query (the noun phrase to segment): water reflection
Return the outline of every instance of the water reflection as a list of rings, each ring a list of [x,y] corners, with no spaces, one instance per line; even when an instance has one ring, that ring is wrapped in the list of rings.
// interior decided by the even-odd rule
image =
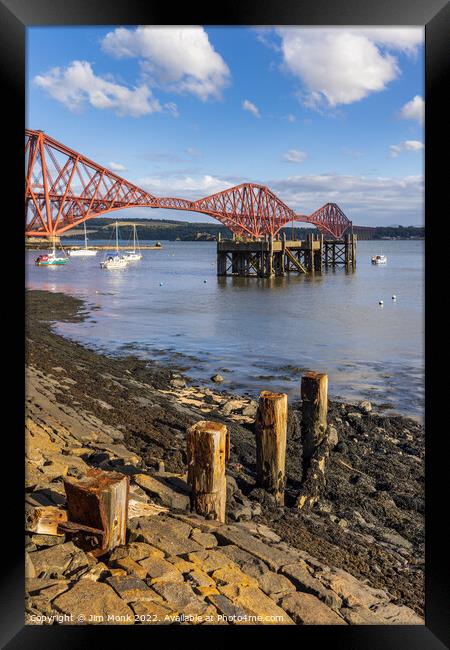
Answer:
[[[217,277],[215,244],[205,242],[165,242],[161,251],[143,251],[143,261],[124,269],[102,270],[95,258],[73,258],[68,265],[53,269],[34,267],[34,255],[27,255],[27,285],[77,295],[100,307],[95,313],[96,323],[64,324],[60,329],[66,334],[98,346],[110,353],[133,349],[139,356],[177,362],[191,369],[191,374],[202,380],[221,370],[225,377],[224,387],[256,392],[262,386],[286,391],[293,396],[298,396],[299,375],[304,368],[326,370],[330,377],[330,392],[349,399],[370,398],[390,403],[395,409],[421,414],[423,406],[423,241],[382,243],[389,262],[384,268],[371,265],[370,258],[379,248],[376,242],[360,242],[358,246],[358,264],[356,269],[337,268],[307,276],[295,274],[270,278]],[[377,303],[384,299],[383,310]]]

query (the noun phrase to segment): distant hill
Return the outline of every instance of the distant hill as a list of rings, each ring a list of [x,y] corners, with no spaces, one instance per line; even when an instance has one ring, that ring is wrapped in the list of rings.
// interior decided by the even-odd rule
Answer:
[[[130,221],[117,221],[119,228],[119,237],[123,242],[133,237],[133,224],[135,224],[137,235],[140,241],[174,240],[189,241],[211,241],[216,239],[219,233],[224,238],[231,238],[231,232],[224,226],[218,223],[183,222],[171,220],[158,220],[137,219]],[[115,219],[105,218],[95,218],[88,221],[86,225],[89,241],[107,240],[115,236],[114,231]],[[294,233],[294,238],[305,238],[306,234],[316,230],[309,228],[293,228],[289,226],[285,229],[289,239]],[[85,231],[81,228],[75,228],[63,234],[63,239],[82,239]]]
[[[425,228],[416,226],[399,226],[376,227],[375,230],[374,239],[423,239],[425,236]]]
[[[231,233],[226,227],[218,223],[183,222],[172,220],[161,220],[135,219],[131,221],[118,221],[120,240],[125,241],[133,237],[133,224],[136,225],[137,234],[140,241],[176,240],[185,241],[211,241],[216,239],[219,233],[224,238],[231,238]],[[398,239],[424,238],[424,228],[411,226],[375,227],[374,239],[392,238]],[[91,219],[86,223],[89,241],[108,240],[114,236],[113,228],[117,220],[110,218],[103,217]],[[285,232],[288,239],[294,238],[304,239],[308,233],[318,232],[315,228],[295,227],[288,225],[280,232]],[[63,240],[83,239],[84,235],[83,228],[75,228],[63,234]]]

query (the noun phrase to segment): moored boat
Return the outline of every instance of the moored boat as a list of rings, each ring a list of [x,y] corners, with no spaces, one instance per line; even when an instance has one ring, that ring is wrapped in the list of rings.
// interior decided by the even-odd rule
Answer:
[[[142,259],[142,255],[140,251],[139,244],[136,231],[136,226],[137,225],[133,224],[133,251],[131,252],[125,253],[124,257],[125,257],[127,261],[138,261]],[[138,242],[138,250],[136,250],[136,242]]]
[[[127,266],[128,260],[124,257],[118,254],[111,254],[104,260],[100,263],[100,267],[103,268],[110,269],[123,268]]]
[[[384,264],[387,262],[387,258],[386,256],[382,254],[380,254],[373,256],[371,259],[372,264]]]
[[[57,266],[66,264],[69,261],[67,257],[57,257],[56,253],[55,244],[53,244],[53,250],[48,254],[43,254],[38,256],[35,261],[35,266]]]
[[[68,253],[71,257],[89,257],[97,255],[97,250],[92,249],[88,249],[87,243],[87,239],[86,222],[84,222],[84,230],[85,244],[84,248],[70,250]]]
[[[107,255],[107,257],[100,263],[100,267],[104,269],[114,269],[123,268],[127,266],[129,260],[119,252],[118,235],[118,225],[116,221],[116,253]]]

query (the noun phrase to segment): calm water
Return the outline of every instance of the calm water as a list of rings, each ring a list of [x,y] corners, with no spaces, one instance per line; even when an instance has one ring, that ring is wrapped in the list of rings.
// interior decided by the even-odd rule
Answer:
[[[207,384],[212,373],[219,372],[225,377],[224,388],[256,395],[261,388],[281,389],[293,396],[298,396],[300,375],[305,368],[329,372],[330,395],[353,401],[363,398],[390,405],[390,410],[422,417],[424,400],[423,347],[424,241],[419,241],[358,242],[358,267],[353,273],[340,269],[316,277],[296,276],[270,279],[216,278],[215,242],[163,242],[163,249],[143,251],[143,259],[122,270],[100,270],[99,263],[104,255],[100,250],[94,259],[72,258],[67,265],[57,268],[34,267],[35,251],[27,253],[27,286],[65,292],[84,298],[93,309],[88,321],[77,324],[58,324],[57,332],[110,353],[132,352],[143,358],[174,362],[188,369],[189,375]],[[370,257],[381,251],[389,257],[386,267],[371,265]],[[385,306],[377,305],[381,298]]]

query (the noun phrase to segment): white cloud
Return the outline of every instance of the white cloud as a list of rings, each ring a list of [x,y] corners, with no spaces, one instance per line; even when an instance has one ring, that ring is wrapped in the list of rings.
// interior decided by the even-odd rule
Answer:
[[[395,50],[402,51],[409,55],[415,55],[424,41],[424,28],[410,27],[388,27],[384,28],[376,27],[371,28],[359,28],[357,31],[379,45]]]
[[[185,150],[189,157],[196,158],[201,157],[201,153],[194,147],[190,146]]]
[[[299,214],[309,214],[328,202],[335,202],[341,207],[346,215],[357,225],[386,225],[394,223],[403,223],[403,225],[418,224],[423,223],[424,197],[423,176],[408,176],[400,178],[372,177],[330,174],[323,175],[293,176],[280,180],[270,180],[266,183],[285,203]]]
[[[328,202],[335,202],[356,225],[389,225],[395,223],[405,225],[420,225],[424,218],[424,180],[422,175],[399,177],[385,177],[342,175],[330,173],[319,175],[296,175],[281,179],[258,179],[260,183],[268,186],[275,194],[298,214],[310,214]],[[158,175],[137,179],[133,182],[157,196],[177,196],[192,200],[199,199],[249,180],[241,177],[221,177],[209,175],[169,174],[165,172]],[[168,219],[183,219],[182,213],[166,209],[163,216]],[[203,222],[206,216],[193,213],[187,218]],[[161,213],[152,211],[147,216],[154,218]]]
[[[117,58],[137,57],[140,61],[141,70],[151,83],[159,85],[165,89],[173,92],[194,94],[204,101],[210,98],[220,98],[222,90],[228,85],[230,76],[229,68],[210,42],[206,31],[201,27],[158,27],[140,26],[135,29],[118,28],[106,35],[102,42],[102,47],[105,52]]]
[[[275,42],[273,38],[272,32],[271,28],[263,27],[250,28],[255,32],[257,40],[270,49],[274,50],[279,53],[280,49],[279,43]]]
[[[260,114],[259,110],[255,104],[250,101],[246,99],[242,102],[242,106],[243,110],[250,111],[248,112],[252,113],[255,117],[260,118]]]
[[[306,152],[299,150],[295,149],[291,149],[283,155],[283,160],[287,162],[294,163],[301,163],[305,160],[307,156]]]
[[[98,109],[110,109],[115,111],[117,115],[122,116],[129,115],[135,117],[163,110],[158,100],[154,98],[150,89],[145,85],[129,88],[125,86],[95,75],[90,63],[86,61],[74,61],[66,68],[53,68],[45,74],[35,76],[33,81],[39,87],[46,91],[50,96],[64,105],[72,111],[78,111],[88,105]]]
[[[127,169],[126,168],[123,164],[114,162],[111,162],[107,163],[108,168],[112,170],[113,171],[124,171]]]
[[[301,89],[298,94],[301,100],[307,107],[318,109],[322,106],[331,107],[348,104],[361,100],[372,93],[381,91],[401,73],[397,59],[390,51],[396,51],[414,55],[423,40],[423,28],[293,28],[287,27],[276,30],[280,37],[283,57],[283,66],[301,81]]]
[[[388,225],[393,223],[412,224],[418,225],[423,222],[424,196],[423,177],[419,175],[397,178],[330,174],[317,175],[295,175],[282,179],[258,179],[261,183],[268,186],[278,197],[299,214],[310,214],[328,202],[336,202],[356,225]],[[177,196],[192,200],[199,199],[234,186],[249,179],[206,175],[189,175],[175,174],[169,175],[165,173],[135,180],[134,182],[157,196]],[[176,218],[177,212],[167,211],[166,218]]]
[[[424,115],[425,103],[422,97],[417,94],[413,99],[408,102],[402,107],[400,111],[399,116],[404,119],[409,119],[417,121],[422,126],[424,122]]]
[[[416,152],[424,149],[424,145],[422,142],[414,140],[408,140],[400,143],[396,145],[390,145],[389,150],[390,148],[390,157],[398,157],[401,152],[406,151],[411,151]]]

